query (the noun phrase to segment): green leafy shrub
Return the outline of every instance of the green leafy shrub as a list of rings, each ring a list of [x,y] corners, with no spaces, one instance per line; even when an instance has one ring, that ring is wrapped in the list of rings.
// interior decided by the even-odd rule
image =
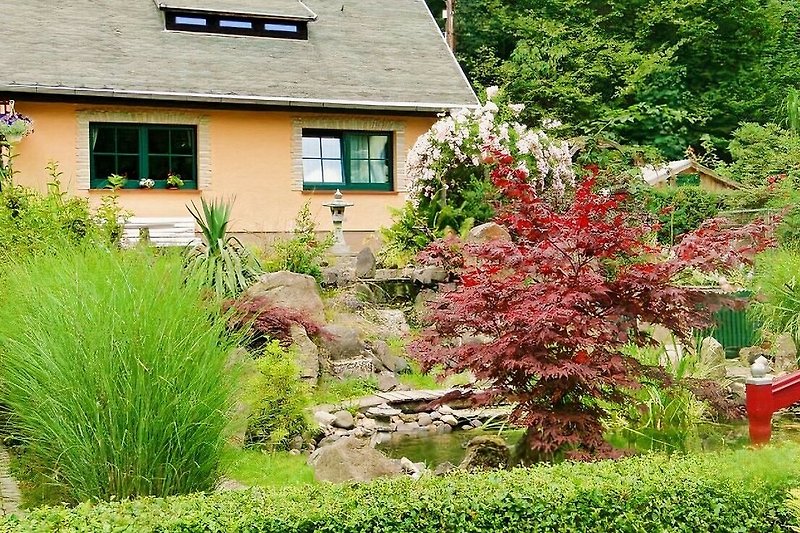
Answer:
[[[696,229],[706,220],[717,216],[719,210],[718,205],[719,201],[716,194],[704,190],[696,186],[689,186],[658,188],[646,186],[637,189],[634,194],[645,210],[651,214],[659,223],[660,227],[658,234],[658,238],[661,243],[671,244],[677,241],[679,237]]]
[[[302,274],[311,275],[321,282],[321,266],[325,253],[333,244],[333,236],[329,234],[321,240],[317,235],[317,227],[310,210],[310,204],[306,203],[297,214],[292,237],[278,239],[273,242],[263,261],[266,270],[272,272],[284,270]]]
[[[219,297],[235,297],[246,289],[262,271],[257,258],[244,247],[237,237],[226,234],[233,203],[214,199],[210,203],[201,197],[202,213],[193,202],[189,210],[199,226],[203,235],[204,244],[188,254],[188,269],[194,275],[198,275]]]
[[[783,217],[781,223],[776,230],[776,236],[782,245],[795,246],[800,245],[800,175],[791,176],[779,175],[770,178],[768,184],[758,187],[748,187],[742,190],[731,192],[721,195],[722,205],[735,220],[744,221],[755,216],[771,213],[779,214]]]
[[[288,487],[280,490],[256,490],[85,505],[73,509],[47,508],[33,510],[25,519],[5,518],[6,527],[15,531],[152,531],[167,532],[246,531],[293,533],[321,531],[352,532],[444,532],[482,533],[514,531],[537,532],[691,532],[712,530],[719,533],[778,532],[798,523],[786,503],[788,493],[800,480],[800,464],[796,461],[797,445],[692,456],[652,455],[586,464],[565,463],[560,465],[480,474],[457,473],[443,478],[430,476],[416,481],[404,478],[349,486],[333,485]]]
[[[722,175],[749,185],[760,186],[766,185],[769,177],[783,174],[795,178],[800,176],[800,136],[796,131],[786,130],[774,124],[745,123],[733,132],[733,139],[728,147],[733,161],[729,164],[724,164],[716,169]]]
[[[755,266],[755,275],[752,281],[752,285],[758,295],[749,307],[749,311],[755,321],[762,324],[765,329],[775,334],[788,333],[794,337],[796,343],[800,346],[800,251],[793,249],[778,249],[763,253],[757,258]]]
[[[253,411],[250,417],[246,438],[246,442],[251,445],[257,445],[276,450],[287,449],[293,437],[306,433],[310,427],[306,411],[310,403],[310,394],[307,386],[300,378],[300,371],[291,353],[283,349],[277,341],[272,341],[264,347],[263,353],[256,361],[257,376],[250,385]]]
[[[388,267],[402,268],[412,263],[418,253],[426,246],[435,239],[435,233],[429,229],[425,220],[411,202],[406,202],[402,208],[398,209],[390,208],[392,219],[392,225],[380,229],[380,233],[383,243],[378,253],[378,258],[382,264]]]
[[[149,495],[170,495],[210,489],[215,482],[229,406],[229,386],[224,369],[231,343],[226,332],[226,321],[217,308],[202,299],[203,288],[199,280],[182,276],[182,257],[172,254],[153,256],[144,250],[108,251],[86,249],[40,257],[8,268],[0,287],[0,401],[11,409],[11,426],[22,443],[24,461],[41,470],[49,482],[64,488],[70,499],[77,501]]]
[[[104,196],[102,205],[93,213],[86,198],[70,197],[61,190],[60,173],[56,165],[51,163],[48,167],[50,178],[46,193],[14,184],[7,180],[3,182],[0,192],[0,263],[29,256],[55,252],[60,249],[82,243],[105,244],[118,244],[122,234],[121,218],[126,214],[117,206],[115,195]]]

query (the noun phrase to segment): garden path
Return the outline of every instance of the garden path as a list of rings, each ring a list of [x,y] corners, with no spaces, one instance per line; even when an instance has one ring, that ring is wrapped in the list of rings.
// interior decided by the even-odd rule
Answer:
[[[21,496],[16,480],[11,476],[10,469],[10,458],[8,452],[4,447],[0,446],[0,516],[14,513],[18,513]]]

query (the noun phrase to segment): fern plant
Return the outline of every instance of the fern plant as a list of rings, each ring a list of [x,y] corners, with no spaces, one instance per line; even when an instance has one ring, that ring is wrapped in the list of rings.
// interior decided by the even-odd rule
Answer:
[[[221,298],[235,297],[245,290],[263,271],[257,258],[234,236],[227,233],[233,203],[216,199],[209,202],[201,197],[201,209],[193,202],[187,208],[200,227],[203,237],[203,244],[188,252],[187,267],[194,274],[199,275],[212,290]]]

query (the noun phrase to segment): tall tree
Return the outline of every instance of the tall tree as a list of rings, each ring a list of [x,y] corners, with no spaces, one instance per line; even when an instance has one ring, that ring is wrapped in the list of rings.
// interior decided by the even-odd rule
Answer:
[[[563,120],[568,134],[603,133],[622,141],[657,146],[670,157],[680,156],[688,145],[698,145],[705,135],[720,146],[740,122],[776,120],[789,87],[800,86],[800,0],[589,0],[458,0],[456,14],[457,54],[475,86],[507,85],[509,97],[528,106],[525,117],[532,122],[545,117]]]

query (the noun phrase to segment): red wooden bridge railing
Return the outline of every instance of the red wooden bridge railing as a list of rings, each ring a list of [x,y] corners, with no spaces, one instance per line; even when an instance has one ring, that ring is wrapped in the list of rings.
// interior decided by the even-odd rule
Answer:
[[[752,377],[746,380],[746,406],[749,422],[749,432],[751,443],[756,444],[765,444],[769,442],[771,435],[771,429],[772,415],[777,411],[800,401],[800,371],[777,379],[767,375],[767,362],[765,358],[759,357],[751,368]]]

